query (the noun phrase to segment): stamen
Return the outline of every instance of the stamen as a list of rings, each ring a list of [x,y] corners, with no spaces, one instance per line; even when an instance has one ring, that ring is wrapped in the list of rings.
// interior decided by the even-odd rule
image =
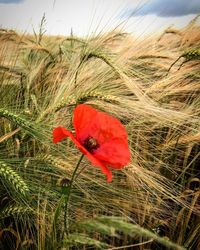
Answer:
[[[83,145],[89,152],[93,152],[95,150],[99,147],[99,145],[96,139],[90,136],[88,136],[84,141]]]

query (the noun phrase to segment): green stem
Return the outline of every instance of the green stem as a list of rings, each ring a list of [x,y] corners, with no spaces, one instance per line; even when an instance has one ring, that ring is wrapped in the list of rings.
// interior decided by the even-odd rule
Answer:
[[[84,154],[82,154],[76,166],[72,175],[68,189],[68,192],[65,199],[64,214],[64,233],[66,233],[67,235],[68,229],[68,206],[71,192],[73,183],[75,178],[75,176],[79,167],[80,164],[84,156]]]

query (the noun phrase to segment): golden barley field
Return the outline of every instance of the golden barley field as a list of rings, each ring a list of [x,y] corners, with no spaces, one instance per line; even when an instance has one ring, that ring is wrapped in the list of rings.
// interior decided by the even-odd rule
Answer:
[[[200,115],[200,29],[195,19],[184,28],[180,30],[169,28],[161,34],[157,34],[141,39],[117,29],[110,32],[82,38],[71,35],[67,37],[61,36],[46,36],[42,22],[39,34],[30,35],[4,29],[0,30],[0,199],[1,206],[0,215],[0,249],[42,250],[67,249],[122,249],[145,250],[186,249],[195,250],[200,249]],[[54,127],[63,126],[74,132],[72,121],[74,108],[80,104],[86,104],[117,118],[125,126],[128,136],[128,142],[131,153],[131,162],[122,169],[112,171],[113,175],[113,182],[107,183],[104,176],[98,167],[94,167],[85,156],[81,162],[82,170],[74,180],[69,194],[69,184],[72,179],[75,167],[81,154],[71,140],[67,139],[57,144],[52,143],[52,132]]]

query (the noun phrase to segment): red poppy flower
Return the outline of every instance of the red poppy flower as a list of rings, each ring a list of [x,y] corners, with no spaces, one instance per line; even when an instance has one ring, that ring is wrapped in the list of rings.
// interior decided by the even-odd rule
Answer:
[[[130,153],[127,140],[127,134],[125,129],[123,125],[115,118],[103,112],[100,112],[93,108],[89,106],[84,104],[80,104],[75,108],[74,112],[73,123],[75,130],[76,135],[74,135],[69,131],[63,127],[58,127],[53,130],[53,142],[56,143],[68,137],[72,140],[82,153],[86,155],[93,165],[100,167],[102,171],[107,176],[107,180],[109,183],[112,179],[112,173],[109,168],[118,169],[122,168],[129,163],[130,159]]]

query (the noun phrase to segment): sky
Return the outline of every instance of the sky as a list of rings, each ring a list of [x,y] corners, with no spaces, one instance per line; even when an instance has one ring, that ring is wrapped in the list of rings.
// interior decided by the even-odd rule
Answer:
[[[123,28],[123,31],[132,32],[138,36],[143,36],[148,35],[152,32],[158,32],[172,25],[178,28],[182,28],[198,14],[200,13],[200,0],[0,0],[0,28],[16,29],[22,32],[33,32],[33,30],[38,31],[39,24],[44,13],[46,19],[45,28],[47,34],[62,35],[69,35],[72,29],[74,34],[80,36],[85,36],[96,33],[108,31],[117,27]]]

